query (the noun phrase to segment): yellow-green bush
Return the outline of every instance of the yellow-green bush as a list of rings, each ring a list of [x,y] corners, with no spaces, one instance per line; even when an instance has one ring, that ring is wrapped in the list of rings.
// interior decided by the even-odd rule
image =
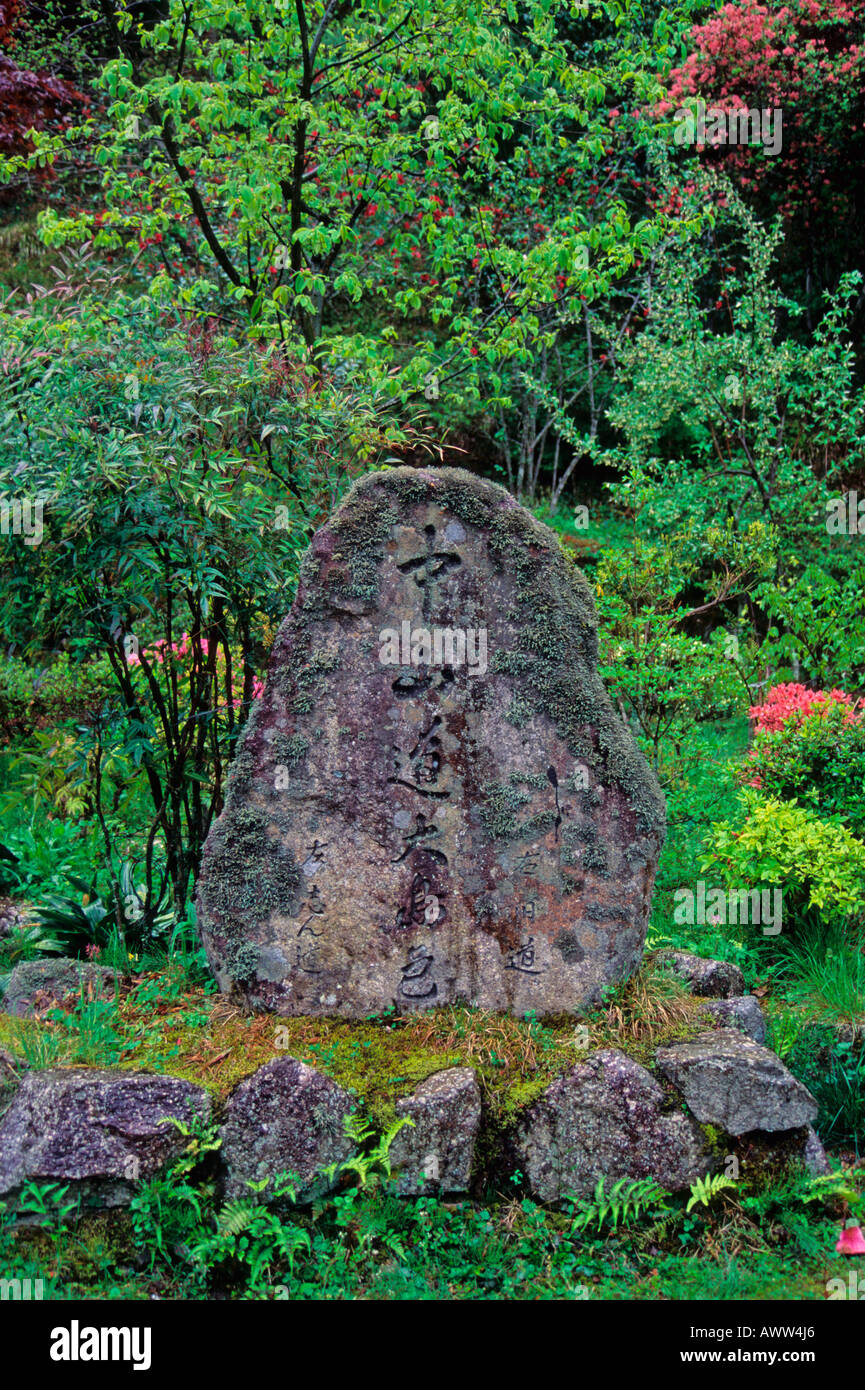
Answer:
[[[793,801],[761,800],[749,793],[744,794],[747,813],[743,824],[720,822],[712,826],[708,850],[702,861],[703,870],[717,873],[727,887],[780,885],[786,895],[788,911],[816,909],[826,918],[859,916],[865,908],[865,845],[840,824],[822,820]]]

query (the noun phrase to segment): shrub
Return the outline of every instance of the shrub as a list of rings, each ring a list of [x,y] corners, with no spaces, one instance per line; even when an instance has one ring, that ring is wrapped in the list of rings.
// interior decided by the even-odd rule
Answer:
[[[790,0],[782,5],[765,4],[758,0],[735,0],[716,9],[690,31],[687,60],[670,74],[667,109],[690,105],[701,95],[709,106],[730,114],[749,108],[775,110],[783,113],[783,141],[774,158],[767,158],[762,148],[713,142],[708,132],[702,162],[723,166],[762,210],[779,212],[787,219],[787,254],[797,252],[826,284],[826,269],[855,260],[849,228],[862,223],[862,185],[852,172],[862,164],[865,54],[865,6],[861,0]]]
[[[89,109],[89,99],[74,85],[51,72],[35,72],[21,66],[8,54],[21,48],[24,29],[15,29],[20,24],[25,6],[18,0],[6,0],[0,7],[0,150],[1,154],[20,153],[32,150],[34,129],[65,130],[71,123],[73,115],[78,116]],[[14,185],[4,188],[1,196],[5,199],[20,188]],[[45,178],[51,171],[44,169],[37,171],[37,177]],[[25,48],[21,56],[26,64],[28,55]]]
[[[111,691],[114,680],[107,657],[76,663],[69,653],[61,652],[46,665],[31,665],[15,655],[0,659],[0,738],[4,741],[29,734],[33,729],[56,724],[61,721],[84,714],[89,708],[100,705]]]
[[[756,521],[740,535],[731,526],[707,528],[702,536],[695,536],[691,528],[674,529],[657,545],[635,533],[629,546],[605,555],[598,564],[596,594],[600,623],[600,672],[623,718],[629,719],[662,778],[670,782],[687,759],[687,739],[699,721],[744,710],[747,686],[738,663],[729,659],[725,629],[718,627],[707,639],[695,631],[696,625],[719,618],[728,602],[743,600],[774,561],[773,533]],[[705,602],[693,603],[695,588]]]
[[[828,714],[831,708],[841,706],[844,712],[844,721],[851,722],[855,716],[853,700],[844,691],[835,689],[827,692],[821,690],[811,691],[801,684],[789,683],[776,685],[768,692],[765,704],[751,707],[749,714],[756,723],[757,732],[778,732],[790,725],[799,725],[804,717],[814,712]]]
[[[745,823],[718,822],[711,829],[708,850],[702,861],[702,869],[716,871],[729,888],[745,885],[780,885],[784,891],[784,919],[799,919],[810,910],[815,910],[826,920],[861,915],[865,899],[865,845],[842,826],[822,820],[794,801],[760,800],[755,793],[744,792]]]
[[[812,692],[801,686],[787,685],[770,690],[766,705],[752,708],[750,713],[758,722],[754,743],[742,770],[743,780],[769,797],[785,801],[796,800],[825,817],[842,821],[857,837],[865,837],[865,721],[844,691]]]
[[[21,316],[0,312],[0,357],[8,368],[0,440],[0,492],[19,495],[19,459],[27,457],[26,498],[45,506],[46,522],[38,544],[9,544],[0,551],[0,640],[41,664],[43,650],[67,647],[75,656],[96,657],[94,695],[102,696],[101,672],[110,672],[110,698],[93,700],[76,734],[82,791],[102,833],[99,855],[119,931],[128,920],[120,880],[130,824],[143,828],[141,910],[151,928],[169,904],[178,909],[187,899],[210,823],[221,809],[226,774],[242,724],[260,689],[258,678],[272,634],[290,604],[300,558],[317,519],[330,510],[352,473],[376,459],[405,433],[377,397],[360,397],[321,375],[315,382],[294,371],[282,352],[170,322],[147,300],[115,296],[107,309],[77,289],[62,300],[62,314],[47,295]],[[17,664],[9,675],[9,701],[21,723],[36,715],[33,678]],[[58,665],[58,703],[72,699],[73,667]],[[135,822],[120,803],[128,788],[139,796]]]
[[[808,566],[824,563],[826,588],[837,588],[836,573],[860,566],[854,551],[824,529],[828,505],[850,473],[861,465],[865,396],[858,378],[850,327],[860,289],[859,273],[844,277],[835,293],[825,298],[807,344],[786,326],[800,318],[803,307],[781,291],[775,260],[783,238],[779,227],[760,223],[725,184],[726,207],[719,210],[713,234],[691,239],[655,264],[651,310],[642,329],[618,350],[616,387],[606,419],[624,442],[594,450],[597,462],[620,471],[621,481],[611,487],[615,504],[636,518],[642,535],[663,536],[690,528],[691,538],[681,550],[689,558],[709,529],[730,519],[739,535],[756,519],[774,530],[779,541],[775,571],[758,596],[765,610],[773,593],[782,609],[789,584]],[[826,642],[846,665],[859,659],[838,636],[839,622],[853,628],[862,586],[848,595],[845,581],[821,610],[815,657],[795,623],[797,641],[809,674]],[[808,605],[807,584],[795,602]]]

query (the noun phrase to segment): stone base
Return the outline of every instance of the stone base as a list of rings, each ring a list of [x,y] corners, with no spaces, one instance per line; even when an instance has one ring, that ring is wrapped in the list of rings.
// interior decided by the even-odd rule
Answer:
[[[794,1162],[819,1175],[829,1166],[813,1127],[817,1102],[763,1043],[764,1020],[755,997],[729,994],[743,983],[725,964],[677,954],[676,972],[689,982],[685,1011],[671,1017],[655,1040],[589,1049],[590,1029],[551,1023],[542,1030],[483,1014],[465,1014],[460,1034],[446,1014],[406,1046],[406,1025],[336,1023],[321,1030],[343,1065],[332,1064],[336,1080],[289,1054],[314,1045],[302,1028],[279,1027],[269,1046],[285,1050],[275,1061],[268,1045],[249,1055],[247,1033],[234,1043],[239,1063],[218,1100],[188,1079],[139,1072],[83,1069],[30,1070],[0,1050],[0,1200],[14,1203],[18,1189],[29,1180],[68,1183],[92,1205],[128,1204],[138,1182],[169,1166],[185,1145],[169,1118],[211,1117],[221,1131],[222,1147],[213,1159],[225,1199],[274,1195],[282,1178],[294,1188],[296,1201],[308,1202],[358,1176],[342,1166],[375,1143],[346,1134],[350,1117],[368,1134],[381,1134],[402,1119],[388,1151],[393,1189],[405,1195],[525,1191],[543,1203],[592,1194],[598,1182],[650,1178],[672,1193],[735,1160],[746,1179],[752,1168]],[[595,1034],[596,1044],[630,1035],[617,1010],[613,1028]],[[461,1036],[464,1064],[453,1065]]]
[[[484,1109],[475,1071],[468,1067],[448,1068],[427,1078],[411,1096],[397,1102],[397,1116],[411,1120],[394,1137],[389,1153],[395,1190],[403,1194],[485,1192],[493,1182],[504,1190],[518,1170],[522,1188],[542,1203],[589,1196],[599,1180],[652,1178],[664,1189],[676,1193],[719,1167],[722,1154],[744,1166],[779,1161],[800,1163],[813,1173],[826,1171],[826,1158],[810,1123],[817,1106],[777,1057],[736,1030],[703,1034],[695,1043],[658,1049],[658,1076],[617,1049],[601,1049],[557,1079],[504,1128]],[[126,1205],[139,1182],[168,1166],[185,1147],[169,1117],[208,1116],[211,1098],[189,1082],[141,1073],[72,1069],[28,1072],[0,1122],[0,1200],[13,1200],[27,1180],[68,1182],[94,1206]],[[308,1202],[340,1185],[342,1165],[358,1151],[359,1143],[346,1134],[346,1121],[360,1105],[356,1096],[303,1062],[287,1057],[265,1064],[235,1087],[218,1119],[223,1141],[219,1156],[224,1197],[238,1199],[254,1191],[265,1202],[283,1180],[294,1184],[297,1201]],[[737,1092],[731,1097],[723,1091],[726,1080]]]

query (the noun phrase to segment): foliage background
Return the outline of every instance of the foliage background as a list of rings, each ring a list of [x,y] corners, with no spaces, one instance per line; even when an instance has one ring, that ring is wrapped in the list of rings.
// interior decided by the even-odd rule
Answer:
[[[840,1162],[859,1163],[863,1138],[863,916],[865,905],[864,543],[860,531],[829,521],[865,499],[862,146],[863,0],[697,2],[398,0],[168,0],[164,3],[0,3],[0,702],[4,799],[0,815],[0,978],[22,960],[66,952],[114,964],[133,1003],[79,1009],[22,1042],[32,1064],[117,1062],[144,1048],[157,1068],[174,1064],[174,1031],[207,1029],[214,1005],[190,906],[202,843],[222,803],[226,772],[310,537],[358,473],[399,463],[459,463],[500,479],[555,530],[596,591],[604,681],[665,786],[670,826],[653,903],[650,941],[737,961],[770,1017],[772,1043],[819,1097],[821,1132]],[[705,1239],[713,1288],[816,1287],[833,1198],[815,1226],[807,1194],[779,1183],[665,1213],[656,1194],[631,1194],[643,1234],[624,1237],[604,1200],[560,1223],[504,1193],[454,1216],[425,1201],[399,1211],[385,1191],[352,1189],[294,1236],[261,1209],[220,1215],[187,1168],[140,1196],[132,1231],[148,1247],[147,1289],[201,1293],[202,1278],[261,1297],[300,1262],[305,1292],[552,1296],[581,1278],[617,1297],[619,1276],[641,1296],[696,1296],[705,1276],[677,1262]],[[784,934],[675,922],[674,891],[705,876],[723,884],[783,887]],[[678,145],[675,113],[699,98],[721,110],[782,108],[784,148]],[[667,984],[651,976],[616,1014],[651,1028],[670,1006]],[[43,509],[40,543],[9,525],[15,504]],[[204,1266],[165,1254],[195,1238]],[[526,1020],[517,1052],[534,1058],[536,1021]]]

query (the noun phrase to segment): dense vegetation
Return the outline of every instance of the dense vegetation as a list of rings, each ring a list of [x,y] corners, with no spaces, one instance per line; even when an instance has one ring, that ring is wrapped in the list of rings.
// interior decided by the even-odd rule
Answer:
[[[117,969],[118,995],[0,1032],[13,1063],[142,1064],[227,1087],[239,1057],[272,1057],[271,1021],[226,1016],[198,947],[192,900],[203,842],[223,800],[226,773],[310,537],[358,473],[400,462],[462,464],[502,481],[556,531],[595,589],[606,686],[663,783],[669,819],[648,941],[736,962],[768,1015],[771,1044],[815,1094],[835,1176],[821,1183],[777,1170],[678,1198],[644,1187],[549,1212],[522,1196],[519,1174],[470,1202],[400,1201],[389,1191],[387,1149],[359,1131],[357,1161],[333,1200],[278,1215],[255,1200],[219,1208],[207,1165],[213,1134],[191,1135],[188,1155],[168,1177],[144,1184],[130,1211],[66,1223],[63,1191],[32,1192],[42,1223],[21,1237],[0,1211],[0,1266],[50,1277],[54,1296],[415,1297],[824,1298],[827,1278],[848,1272],[834,1252],[840,1222],[860,1212],[865,1121],[865,315],[863,165],[864,0],[797,0],[790,4],[550,0],[356,0],[166,0],[162,3],[0,3],[0,720],[0,978],[19,961],[66,953]],[[487,1096],[546,1077],[565,1045],[559,1029],[531,1019],[507,1023],[456,1010],[399,1054],[394,1020],[376,1020],[351,1037],[325,1025],[298,1033],[297,1054],[351,1083],[356,1051],[390,1038],[381,1068],[418,1055],[478,1064]],[[595,1038],[642,1042],[680,1022],[681,993],[652,962],[588,1021]],[[676,891],[702,881],[727,888],[780,887],[784,930],[682,920]],[[681,139],[682,111],[702,105],[721,130],[743,109],[783,111],[783,142]]]

